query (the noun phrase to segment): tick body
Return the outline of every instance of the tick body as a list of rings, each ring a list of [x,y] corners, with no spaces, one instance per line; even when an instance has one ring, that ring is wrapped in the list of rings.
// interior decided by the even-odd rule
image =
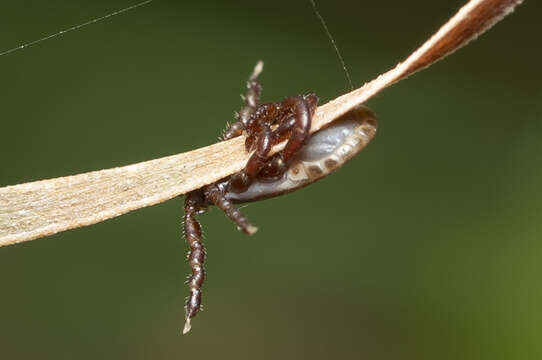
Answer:
[[[216,205],[236,224],[239,230],[247,234],[253,234],[257,230],[239,210],[234,207],[234,203],[244,203],[278,196],[306,186],[331,173],[342,166],[365,147],[375,135],[377,126],[376,118],[371,111],[364,107],[357,107],[310,137],[312,118],[317,106],[318,99],[314,94],[310,94],[286,98],[281,102],[258,105],[261,89],[257,78],[263,68],[263,63],[259,61],[247,83],[247,94],[244,98],[245,105],[237,116],[237,121],[227,127],[222,136],[224,140],[246,134],[246,151],[253,152],[244,169],[240,172],[185,195],[184,235],[190,247],[188,259],[192,272],[187,281],[190,292],[185,307],[185,325],[182,333],[187,333],[191,328],[191,320],[201,309],[202,286],[206,276],[204,266],[206,251],[202,241],[201,227],[195,216],[205,212],[210,205]],[[287,139],[283,150],[271,156],[269,154],[272,146]]]
[[[370,110],[364,107],[359,107],[338,119],[325,128],[312,135],[307,143],[293,158],[291,164],[282,175],[272,180],[264,178],[255,180],[246,191],[240,193],[230,192],[225,193],[225,198],[235,203],[242,203],[265,199],[277,196],[297,190],[314,182],[330,174],[342,166],[365,147],[375,135],[377,127],[376,119]]]

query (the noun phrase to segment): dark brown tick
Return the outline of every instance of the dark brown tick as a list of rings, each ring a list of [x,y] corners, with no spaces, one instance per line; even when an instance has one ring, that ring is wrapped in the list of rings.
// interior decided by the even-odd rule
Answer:
[[[201,227],[195,215],[204,213],[210,205],[217,205],[236,225],[239,230],[249,235],[258,231],[233,204],[260,200],[291,192],[308,185],[338,169],[365,147],[376,134],[377,124],[374,114],[365,107],[359,107],[343,116],[310,137],[312,118],[317,106],[318,100],[317,95],[311,94],[285,98],[282,102],[259,104],[261,86],[257,79],[263,68],[263,62],[258,62],[246,85],[248,90],[244,100],[244,106],[237,116],[237,121],[226,128],[221,139],[226,140],[246,134],[246,151],[253,152],[243,170],[217,182],[191,192],[185,195],[184,212],[184,234],[190,248],[188,259],[192,272],[187,281],[190,292],[186,304],[184,335],[191,329],[191,320],[199,311],[201,307],[202,286],[206,275],[204,267],[206,251],[202,241]],[[288,140],[283,150],[271,156],[269,154],[272,147],[284,140]]]

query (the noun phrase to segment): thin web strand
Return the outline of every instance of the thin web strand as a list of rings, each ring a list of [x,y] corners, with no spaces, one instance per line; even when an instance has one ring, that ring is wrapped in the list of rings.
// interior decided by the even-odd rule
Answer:
[[[350,75],[343,59],[337,45],[336,44],[322,16],[318,10],[316,4],[314,0],[310,0],[311,3],[314,11],[316,15],[319,19],[327,35],[337,54],[342,66],[349,84],[352,91],[354,88]]]
[[[154,0],[146,0],[146,1],[124,8],[108,14],[104,16],[97,18],[75,26],[68,28],[44,37],[21,45],[3,52],[0,52],[0,56],[6,55],[13,52],[32,46],[38,43],[64,34],[81,28],[86,26],[106,19],[134,9],[141,6],[146,5]]]

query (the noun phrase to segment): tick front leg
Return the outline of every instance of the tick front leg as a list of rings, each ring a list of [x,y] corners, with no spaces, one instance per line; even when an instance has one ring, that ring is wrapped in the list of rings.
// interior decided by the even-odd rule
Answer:
[[[204,208],[203,194],[201,190],[197,190],[189,193],[185,196],[184,213],[184,234],[187,242],[190,248],[188,255],[188,260],[192,273],[188,278],[187,282],[190,292],[185,307],[185,322],[183,334],[186,334],[191,328],[191,319],[199,312],[201,305],[202,288],[205,278],[205,273],[204,264],[206,256],[206,251],[202,239],[201,225],[196,218],[196,214],[200,213]]]
[[[250,118],[258,106],[261,92],[261,86],[258,80],[259,75],[263,69],[263,62],[259,60],[247,82],[247,91],[246,96],[243,97],[244,101],[244,106],[237,115],[237,121],[231,124],[225,129],[221,138],[223,140],[227,140],[241,135],[243,130],[245,130],[248,122]]]

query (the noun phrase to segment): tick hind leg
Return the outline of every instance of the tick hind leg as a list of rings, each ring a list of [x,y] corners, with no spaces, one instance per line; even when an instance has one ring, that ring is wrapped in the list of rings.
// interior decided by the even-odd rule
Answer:
[[[227,140],[241,135],[246,128],[248,121],[258,106],[261,92],[261,86],[258,80],[259,75],[263,69],[263,62],[259,60],[247,82],[247,92],[245,96],[242,96],[244,101],[244,106],[238,114],[236,114],[237,121],[227,126],[222,135],[220,140]]]
[[[211,185],[204,190],[204,194],[207,201],[213,204],[223,211],[230,220],[236,224],[238,229],[243,232],[249,235],[253,234],[257,231],[257,227],[253,226],[248,220],[247,217],[242,214],[240,210],[233,205],[233,203],[224,196],[224,192],[220,190],[218,186],[214,185]]]

